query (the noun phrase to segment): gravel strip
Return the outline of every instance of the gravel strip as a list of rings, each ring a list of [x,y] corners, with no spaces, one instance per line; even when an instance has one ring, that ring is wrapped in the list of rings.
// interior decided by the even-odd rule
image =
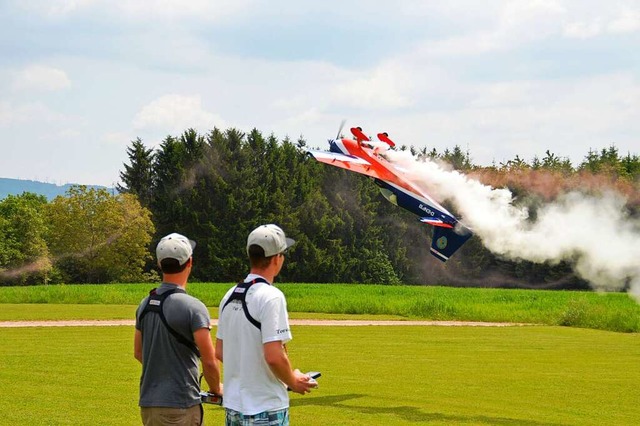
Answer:
[[[290,320],[290,325],[311,326],[456,326],[489,327],[524,326],[531,324],[513,323],[479,322],[455,321],[419,321],[409,320],[405,321],[401,320],[324,320],[302,319],[294,319]],[[76,327],[81,326],[91,327],[96,326],[131,326],[135,325],[135,320],[62,320],[60,321],[0,321],[0,328],[43,327],[68,327],[72,326]],[[217,326],[217,320],[212,320],[212,326]]]

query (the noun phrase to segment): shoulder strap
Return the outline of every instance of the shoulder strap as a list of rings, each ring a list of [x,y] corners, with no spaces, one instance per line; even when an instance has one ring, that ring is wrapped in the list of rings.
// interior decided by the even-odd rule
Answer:
[[[139,320],[141,324],[144,316],[149,312],[153,312],[159,315],[162,322],[171,335],[173,335],[176,340],[187,347],[199,358],[201,357],[199,350],[193,341],[188,339],[169,325],[163,312],[163,304],[166,298],[172,294],[177,293],[186,293],[182,288],[176,288],[165,292],[160,295],[157,294],[157,288],[150,291],[148,300],[140,316]]]
[[[245,316],[250,323],[260,330],[261,328],[261,323],[251,316],[248,309],[246,301],[246,295],[248,291],[251,286],[257,283],[264,283],[269,284],[269,282],[262,278],[257,278],[253,280],[248,282],[242,282],[236,285],[234,290],[223,306],[220,312],[224,310],[229,303],[236,300],[241,302],[242,306]]]

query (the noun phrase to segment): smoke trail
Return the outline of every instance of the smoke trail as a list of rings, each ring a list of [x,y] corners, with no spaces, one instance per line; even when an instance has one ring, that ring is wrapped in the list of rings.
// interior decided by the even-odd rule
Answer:
[[[616,290],[627,289],[640,301],[640,221],[629,216],[626,209],[626,198],[618,193],[610,191],[597,195],[589,195],[575,191],[560,194],[555,200],[538,207],[535,218],[530,217],[528,206],[518,205],[509,189],[496,189],[469,178],[459,172],[446,170],[443,166],[431,161],[420,162],[406,152],[388,152],[389,159],[407,172],[408,177],[440,201],[451,201],[461,216],[461,221],[470,227],[488,249],[494,253],[512,260],[524,260],[540,263],[548,262],[554,264],[564,261],[570,262],[579,276],[590,282],[594,288],[604,290]]]
[[[93,244],[81,251],[61,254],[57,256],[44,255],[29,263],[10,269],[0,270],[0,285],[2,285],[4,280],[11,280],[27,274],[49,271],[54,264],[60,260],[66,258],[78,258],[93,257],[96,251],[103,247],[111,244],[121,236],[123,235],[124,231],[120,231],[110,234],[105,241]],[[126,218],[129,224],[135,224],[134,219]]]
[[[14,279],[26,274],[36,273],[45,270],[49,270],[52,265],[51,259],[47,256],[43,256],[28,264],[24,265],[20,267],[7,270],[0,270],[0,286],[2,281],[6,279]]]

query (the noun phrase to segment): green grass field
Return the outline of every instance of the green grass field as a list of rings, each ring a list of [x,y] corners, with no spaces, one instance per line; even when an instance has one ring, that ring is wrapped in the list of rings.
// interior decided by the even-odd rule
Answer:
[[[336,315],[383,315],[387,317],[412,319],[514,322],[580,327],[625,332],[640,332],[640,305],[626,293],[610,293],[604,294],[589,292],[435,287],[334,284],[278,284],[287,297],[289,311],[294,312]],[[107,285],[68,285],[21,287],[0,287],[0,304],[35,304],[28,307],[14,309],[0,314],[0,320],[23,319],[58,319],[54,318],[35,318],[39,311],[43,315],[58,315],[62,317],[78,312],[79,318],[92,319],[91,315],[103,315],[107,318],[131,318],[130,308],[122,307],[129,305],[135,307],[153,285],[147,284],[111,284]],[[217,307],[222,296],[231,284],[189,283],[188,291],[209,306],[213,315],[217,315]],[[36,309],[37,304],[109,305],[96,310],[78,307],[68,310],[64,307],[52,308],[43,312]]]
[[[518,327],[496,328],[406,326],[396,327],[328,327],[298,326],[293,329],[294,339],[289,346],[290,356],[300,370],[321,370],[320,388],[306,396],[293,395],[291,405],[292,425],[631,425],[640,424],[640,368],[640,335],[561,327]],[[137,404],[138,381],[141,368],[132,356],[133,327],[85,327],[0,329],[0,390],[0,425],[140,425]],[[218,407],[206,406],[206,425],[222,424],[222,410]]]
[[[295,326],[289,352],[295,366],[303,370],[321,370],[320,388],[307,396],[292,395],[291,412],[293,425],[640,425],[640,324],[640,306],[626,294],[428,287],[288,284],[279,286],[287,296],[292,318],[371,319],[424,319],[519,322],[545,324],[532,327],[454,327],[398,326],[340,327]],[[133,326],[113,327],[54,327],[0,328],[0,425],[139,425],[137,401],[140,366],[132,357]],[[0,287],[0,321],[15,320],[95,319],[132,319],[137,304],[152,285]],[[193,284],[187,289],[206,303],[215,317],[219,300],[231,284]],[[222,424],[223,412],[219,407],[206,406],[206,425]]]

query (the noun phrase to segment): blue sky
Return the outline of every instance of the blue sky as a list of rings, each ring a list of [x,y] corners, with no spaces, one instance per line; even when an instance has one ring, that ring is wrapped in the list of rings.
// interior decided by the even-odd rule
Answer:
[[[53,182],[113,185],[126,158],[126,148],[137,136],[153,148],[168,134],[176,135],[191,126],[204,133],[213,128],[257,129],[280,138],[304,136],[311,146],[324,147],[343,119],[370,132],[387,131],[397,143],[441,150],[459,145],[469,151],[475,164],[501,163],[518,155],[528,161],[549,150],[578,164],[591,148],[598,150],[615,144],[622,153],[640,154],[640,1],[553,0],[509,1],[340,1],[306,2],[295,1],[211,0],[3,0],[0,9],[0,176]]]

